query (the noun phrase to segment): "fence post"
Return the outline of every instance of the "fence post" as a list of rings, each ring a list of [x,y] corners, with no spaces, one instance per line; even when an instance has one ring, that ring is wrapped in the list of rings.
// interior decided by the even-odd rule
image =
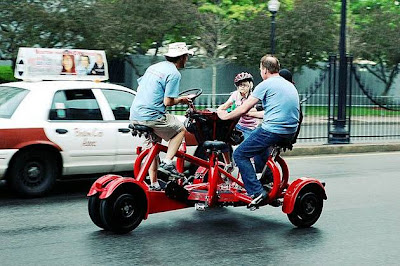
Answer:
[[[337,116],[333,122],[334,128],[328,132],[328,143],[333,144],[344,144],[350,142],[350,135],[348,130],[346,130],[346,100],[347,96],[348,74],[348,65],[346,53],[346,14],[347,4],[346,0],[342,0],[341,13],[341,22],[340,33],[341,31],[339,46],[340,57],[339,60],[339,76],[338,101],[338,105],[333,107],[337,108]]]

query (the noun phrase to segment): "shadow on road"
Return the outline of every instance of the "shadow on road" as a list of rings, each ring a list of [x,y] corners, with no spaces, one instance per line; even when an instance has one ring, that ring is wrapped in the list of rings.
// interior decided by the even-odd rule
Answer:
[[[240,265],[243,259],[256,260],[253,254],[264,254],[263,259],[271,260],[278,253],[279,254],[286,245],[293,246],[306,244],[314,246],[322,240],[321,232],[318,228],[295,229],[288,220],[282,218],[281,214],[268,212],[268,207],[251,213],[244,207],[232,208],[222,208],[210,209],[204,212],[197,212],[189,209],[150,216],[149,220],[145,221],[134,231],[125,235],[119,235],[99,229],[86,235],[87,249],[94,253],[92,257],[102,257],[98,254],[108,254],[108,257],[102,256],[103,262],[112,261],[117,258],[110,254],[110,250],[125,250],[129,257],[134,259],[136,263],[156,265],[156,264],[169,265],[177,265],[199,265],[212,265],[211,261],[224,261]]]

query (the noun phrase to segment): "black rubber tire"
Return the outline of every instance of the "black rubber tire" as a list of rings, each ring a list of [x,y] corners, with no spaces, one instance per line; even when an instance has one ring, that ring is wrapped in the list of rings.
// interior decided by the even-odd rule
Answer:
[[[89,215],[93,223],[97,226],[103,229],[104,229],[104,225],[101,219],[100,210],[100,199],[98,198],[98,194],[96,194],[94,195],[89,197],[88,204],[88,209]]]
[[[141,201],[139,197],[133,194],[122,189],[117,189],[111,196],[107,198],[100,201],[100,214],[104,229],[112,231],[116,233],[127,233],[133,230],[140,224],[144,217],[146,211],[146,207],[145,202]]]
[[[20,195],[30,197],[36,197],[44,195],[53,188],[60,172],[57,161],[57,156],[52,152],[44,150],[26,150],[28,151],[23,151],[16,155],[10,166],[10,172],[9,180],[12,188],[17,191]]]
[[[307,189],[302,189],[299,193],[296,199],[295,205],[292,213],[288,214],[288,217],[291,223],[296,226],[302,228],[306,228],[312,226],[319,218],[321,214],[323,206],[323,198],[321,194],[315,191]]]

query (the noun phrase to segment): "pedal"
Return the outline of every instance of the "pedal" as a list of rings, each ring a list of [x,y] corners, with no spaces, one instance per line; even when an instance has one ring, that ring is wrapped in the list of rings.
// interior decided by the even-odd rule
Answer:
[[[206,209],[206,205],[203,203],[195,203],[195,210],[198,211],[205,211]]]
[[[258,207],[260,206],[256,205],[250,203],[247,207],[250,211],[254,211],[258,209],[260,208]]]

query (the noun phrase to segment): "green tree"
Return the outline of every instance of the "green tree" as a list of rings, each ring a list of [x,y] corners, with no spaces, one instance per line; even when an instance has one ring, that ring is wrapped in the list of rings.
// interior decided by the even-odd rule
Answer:
[[[197,22],[198,13],[196,5],[190,0],[154,0],[150,1],[138,0],[60,0],[56,1],[48,0],[23,0],[19,1],[7,0],[0,0],[0,18],[0,55],[2,59],[15,59],[19,47],[26,46],[31,47],[105,49],[109,58],[131,59],[125,55],[136,54],[145,54],[150,48],[154,48],[154,55],[158,54],[159,49],[165,42],[176,41],[191,41],[198,31]],[[135,67],[132,61],[128,61]]]
[[[296,0],[281,3],[281,7],[276,17],[276,55],[280,59],[282,66],[294,70],[299,70],[302,66],[317,67],[317,63],[326,60],[328,55],[334,51],[338,43],[337,34],[338,28],[337,23],[337,19],[334,15],[334,8],[332,2],[327,0],[322,1],[318,0]],[[246,64],[258,64],[261,57],[271,51],[270,42],[271,20],[269,10],[263,10],[256,15],[253,19],[240,21],[234,26],[237,33],[234,38],[235,54],[239,62]]]
[[[400,61],[400,50],[397,45],[400,39],[400,5],[398,1],[384,0],[376,1],[366,0],[364,1],[356,1],[351,7],[354,25],[351,30],[352,34],[352,41],[350,47],[350,52],[354,54],[355,58],[360,59],[368,60],[376,63],[376,65],[366,64],[364,66],[367,70],[385,84],[385,88],[382,92],[383,97],[387,95],[391,89],[394,81],[400,71],[399,67]]]
[[[22,1],[0,0],[0,17],[2,18],[0,22],[0,55],[1,59],[8,59],[15,60],[19,47],[59,47],[68,48],[77,47],[85,38],[85,25],[79,24],[79,18],[92,15],[86,7],[93,3],[93,1],[83,0],[70,1],[66,0],[53,1],[49,0],[26,0]]]
[[[198,31],[197,22],[198,13],[197,6],[188,0],[154,0],[150,1],[140,0],[99,0],[90,7],[96,10],[96,15],[90,21],[84,43],[81,47],[90,48],[88,47],[106,50],[108,57],[126,60],[133,68],[138,76],[143,74],[129,55],[138,54],[144,55],[152,48],[154,59],[159,53],[159,49],[167,43],[175,41],[185,41],[191,43],[193,38]]]
[[[253,18],[254,14],[265,8],[265,1],[253,0],[201,0],[199,1],[194,1],[198,6],[199,11],[201,14],[199,22],[200,26],[200,33],[194,43],[195,46],[199,47],[201,54],[204,59],[199,62],[203,64],[211,65],[213,74],[212,77],[212,93],[216,94],[217,70],[217,64],[223,64],[235,58],[234,45],[232,41],[236,34],[232,26],[236,21],[247,20]],[[215,104],[215,97],[213,100],[213,104]]]

